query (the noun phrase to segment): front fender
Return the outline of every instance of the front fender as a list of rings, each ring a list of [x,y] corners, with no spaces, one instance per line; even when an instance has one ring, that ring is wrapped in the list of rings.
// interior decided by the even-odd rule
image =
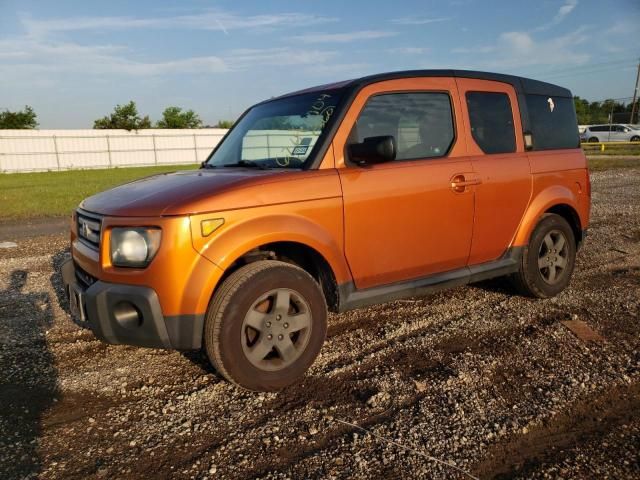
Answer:
[[[524,215],[512,244],[514,246],[524,246],[528,244],[531,235],[537,224],[544,213],[554,206],[564,204],[569,206],[577,212],[579,211],[577,193],[565,186],[559,185],[554,185],[546,188],[537,193],[529,205]]]
[[[342,238],[343,240],[341,209],[338,199],[323,199],[306,202],[304,206],[298,206],[295,213],[291,213],[291,206],[275,206],[246,210],[221,212],[216,214],[194,215],[191,219],[192,237],[194,248],[202,255],[223,270],[227,269],[239,258],[246,253],[263,245],[276,242],[295,242],[308,246],[322,255],[332,269],[338,283],[347,282],[351,277],[343,253]],[[213,218],[224,218],[224,224],[208,237],[203,237],[200,229],[201,221]]]

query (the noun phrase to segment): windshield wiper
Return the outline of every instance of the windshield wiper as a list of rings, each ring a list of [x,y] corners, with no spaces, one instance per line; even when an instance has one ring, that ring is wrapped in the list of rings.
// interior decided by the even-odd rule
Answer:
[[[244,160],[239,160],[238,162],[230,164],[225,164],[221,166],[226,167],[238,167],[257,168],[263,170],[267,170],[270,168],[265,165],[255,162]]]
[[[219,166],[211,164],[212,163],[202,162],[201,167],[201,168],[208,169],[212,169],[219,168]]]

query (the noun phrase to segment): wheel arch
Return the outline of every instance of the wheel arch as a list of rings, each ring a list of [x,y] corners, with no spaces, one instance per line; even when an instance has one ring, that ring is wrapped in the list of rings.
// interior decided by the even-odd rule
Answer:
[[[224,281],[227,277],[240,268],[247,264],[262,260],[275,260],[295,265],[301,268],[311,275],[319,284],[325,298],[329,311],[337,312],[339,303],[339,291],[336,276],[329,262],[319,251],[304,243],[293,241],[277,241],[257,246],[247,251],[234,260],[226,269],[220,281]]]
[[[278,215],[255,218],[233,225],[226,229],[223,227],[212,235],[213,239],[205,244],[194,245],[201,254],[220,268],[224,272],[210,293],[213,294],[222,281],[239,268],[254,261],[268,259],[278,260],[297,265],[302,268],[318,281],[321,287],[329,309],[335,311],[339,303],[338,285],[347,282],[351,278],[341,246],[342,232],[330,232],[321,225],[299,216]]]
[[[530,204],[524,216],[514,240],[513,246],[524,246],[528,244],[530,236],[543,215],[548,213],[552,213],[560,215],[568,222],[571,227],[575,237],[577,247],[583,241],[583,235],[582,222],[580,218],[577,199],[574,193],[569,188],[560,185],[556,185],[548,188],[539,193]]]
[[[556,214],[564,218],[568,223],[572,229],[577,247],[583,242],[583,231],[580,218],[576,209],[567,204],[562,203],[553,206],[545,211],[545,213],[551,213]]]

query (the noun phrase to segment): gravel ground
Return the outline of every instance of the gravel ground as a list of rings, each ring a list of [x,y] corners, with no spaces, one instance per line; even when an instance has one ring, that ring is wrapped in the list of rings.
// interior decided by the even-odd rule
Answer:
[[[542,301],[513,296],[501,280],[478,284],[428,297],[396,302],[331,317],[327,343],[303,382],[277,394],[256,394],[243,391],[220,379],[200,353],[185,353],[101,344],[91,333],[75,326],[62,308],[58,267],[66,254],[67,241],[64,235],[18,240],[18,248],[0,250],[0,478],[351,478],[640,478],[640,168],[600,172],[593,174],[593,215],[590,233],[570,288],[556,298]],[[603,338],[592,341],[581,340],[562,321],[581,320]]]

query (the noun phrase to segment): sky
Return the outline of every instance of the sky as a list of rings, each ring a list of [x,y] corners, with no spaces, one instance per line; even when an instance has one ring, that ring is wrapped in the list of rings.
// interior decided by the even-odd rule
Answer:
[[[157,121],[165,107],[173,105],[196,111],[207,125],[222,119],[234,119],[254,103],[290,91],[374,73],[411,69],[458,68],[515,74],[556,83],[591,101],[632,96],[640,53],[640,0],[421,0],[383,2],[363,1],[221,1],[187,0],[170,2],[144,0],[76,1],[0,0],[0,110],[33,106],[41,128],[91,128],[94,120],[111,112],[114,106],[134,99],[140,112]]]

